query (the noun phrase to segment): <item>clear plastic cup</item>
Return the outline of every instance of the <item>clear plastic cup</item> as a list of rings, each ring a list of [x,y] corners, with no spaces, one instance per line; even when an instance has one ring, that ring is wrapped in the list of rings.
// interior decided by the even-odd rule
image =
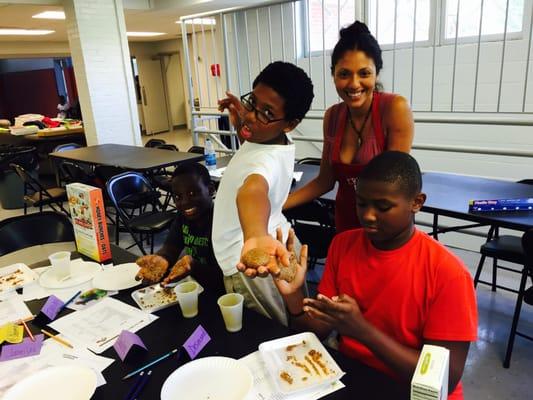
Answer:
[[[217,302],[220,308],[224,321],[227,331],[232,332],[237,332],[241,330],[242,326],[243,304],[244,298],[241,294],[237,293],[230,293],[220,297]]]
[[[190,318],[195,317],[198,313],[198,298],[199,286],[197,282],[189,281],[180,284],[175,287],[175,291],[182,313],[185,318]]]
[[[51,272],[58,280],[62,280],[68,278],[71,274],[71,253],[68,251],[62,251],[51,254],[48,258],[51,264]]]

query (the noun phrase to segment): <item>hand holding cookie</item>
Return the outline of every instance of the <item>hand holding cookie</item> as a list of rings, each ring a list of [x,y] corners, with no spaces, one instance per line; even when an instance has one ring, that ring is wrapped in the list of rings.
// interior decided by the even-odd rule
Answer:
[[[168,269],[168,263],[166,259],[158,255],[145,255],[136,260],[137,265],[141,268],[134,279],[139,280],[143,279],[143,283],[148,284],[152,284],[160,281],[163,277]]]
[[[172,282],[183,277],[190,272],[192,266],[193,258],[189,255],[185,255],[175,263],[170,272],[168,276],[163,280],[162,285],[163,286],[167,285]]]

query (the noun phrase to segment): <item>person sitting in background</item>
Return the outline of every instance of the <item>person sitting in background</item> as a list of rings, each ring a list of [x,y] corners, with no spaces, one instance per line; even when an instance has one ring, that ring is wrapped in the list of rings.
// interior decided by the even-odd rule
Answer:
[[[357,21],[340,31],[340,38],[335,46],[331,56],[331,71],[337,92],[342,102],[332,106],[325,112],[323,124],[324,143],[319,173],[317,177],[300,189],[290,194],[283,209],[289,209],[308,202],[333,189],[335,182],[339,183],[335,208],[335,223],[337,233],[360,226],[355,213],[355,181],[362,168],[375,156],[387,150],[410,151],[414,133],[414,121],[408,102],[404,97],[379,91],[378,75],[383,65],[380,46],[364,23]]]
[[[57,118],[64,119],[67,117],[67,111],[69,110],[70,106],[65,96],[60,94],[59,98],[59,102],[57,106],[58,114],[57,113]]]
[[[296,277],[291,283],[281,280],[275,281],[291,315],[291,326],[296,329],[311,330],[324,339],[334,330],[340,334],[339,350],[346,355],[401,380],[411,381],[423,344],[430,344],[444,347],[450,350],[449,378],[449,399],[463,399],[461,379],[470,344],[477,339],[477,313],[476,298],[471,275],[461,260],[433,238],[414,227],[414,216],[423,206],[426,196],[421,192],[422,184],[421,172],[415,159],[405,152],[390,151],[373,158],[357,178],[357,213],[363,227],[337,234],[330,245],[324,273],[320,282],[316,299],[306,298],[302,288],[305,282],[306,252],[302,251]],[[254,276],[257,272],[252,270],[249,275]]]
[[[283,301],[271,278],[253,282],[236,270],[237,264],[248,250],[259,248],[289,264],[289,254],[275,238],[276,228],[281,227],[286,238],[290,225],[280,211],[290,189],[294,167],[295,147],[288,134],[299,124],[309,109],[313,98],[313,83],[302,69],[292,64],[279,61],[267,65],[254,80],[252,91],[239,99],[228,93],[228,97],[219,101],[219,110],[229,109],[231,121],[243,143],[226,168],[218,189],[215,204],[213,232],[213,244],[218,263],[223,270],[225,287],[228,292],[238,292],[244,296],[245,306],[287,325],[288,321]]]
[[[139,258],[136,262],[141,268],[137,275],[137,279],[142,279],[147,283],[153,283],[161,281],[165,285],[190,273],[205,289],[218,294],[225,294],[222,274],[213,252],[211,238],[213,214],[213,189],[208,171],[203,165],[196,163],[185,163],[179,165],[174,171],[172,179],[172,192],[178,213],[170,228],[169,233],[162,247],[153,255],[146,255]]]

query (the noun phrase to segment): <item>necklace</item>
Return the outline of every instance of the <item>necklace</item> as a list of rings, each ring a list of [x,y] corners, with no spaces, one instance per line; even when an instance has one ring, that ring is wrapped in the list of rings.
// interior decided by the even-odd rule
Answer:
[[[370,106],[367,112],[361,127],[360,129],[357,129],[351,115],[350,110],[348,113],[348,119],[351,126],[357,136],[357,143],[358,147],[360,147],[362,143],[362,134],[363,132],[370,115],[372,110],[372,108],[373,98],[370,105]]]

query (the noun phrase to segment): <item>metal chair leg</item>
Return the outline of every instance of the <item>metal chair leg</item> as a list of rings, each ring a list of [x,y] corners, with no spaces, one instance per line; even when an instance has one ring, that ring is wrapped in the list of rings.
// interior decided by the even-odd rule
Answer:
[[[516,335],[517,327],[520,315],[523,298],[528,274],[527,266],[524,266],[522,273],[519,290],[516,303],[515,310],[511,327],[505,358],[503,364],[503,368],[510,368],[510,361],[514,344],[514,340]]]
[[[493,257],[492,276],[492,292],[496,292],[497,278],[497,272],[498,264],[497,266],[498,260],[498,259],[494,257]]]
[[[476,288],[483,268],[486,257],[485,255],[482,255],[475,274],[474,281],[474,287]]]

